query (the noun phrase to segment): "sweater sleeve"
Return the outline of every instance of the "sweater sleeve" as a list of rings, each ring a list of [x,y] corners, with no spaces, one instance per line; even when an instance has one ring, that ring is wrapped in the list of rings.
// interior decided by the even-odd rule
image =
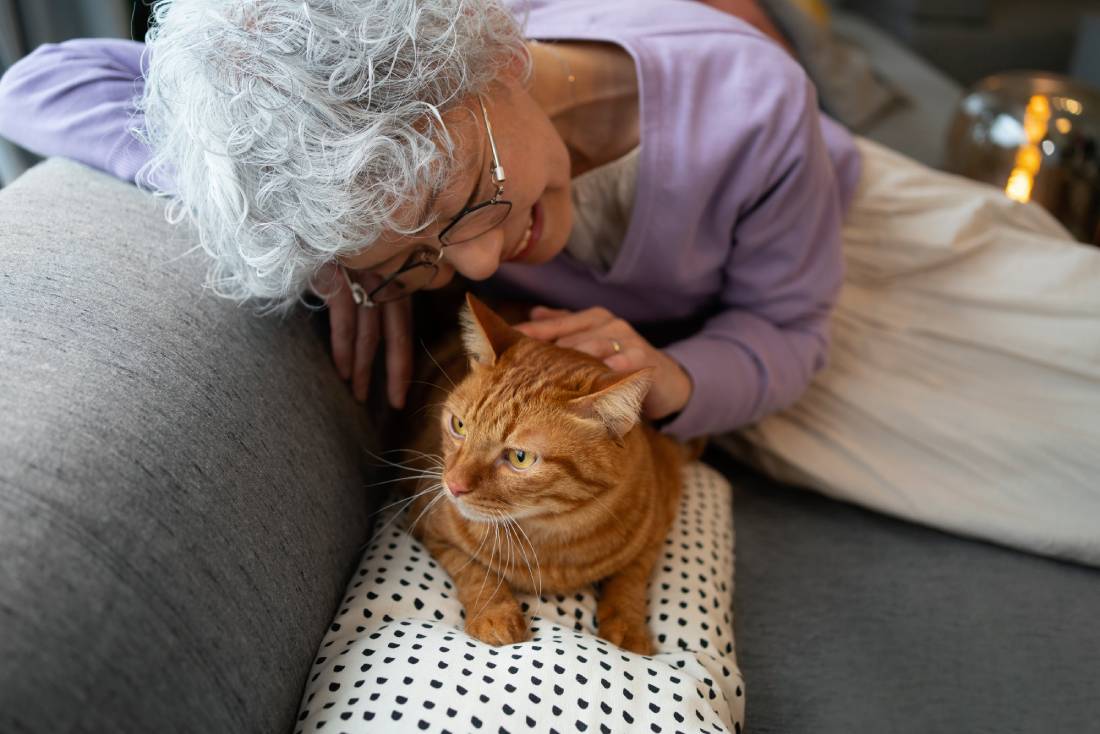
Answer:
[[[134,103],[142,92],[144,79],[144,43],[115,39],[78,39],[56,44],[44,44],[11,67],[0,80],[0,135],[37,154],[67,157],[132,182],[150,157],[149,150],[132,132],[144,122]]]
[[[698,333],[665,349],[684,367],[693,380],[693,393],[685,408],[662,430],[683,439],[736,429],[792,404],[805,391],[813,375],[825,365],[828,346],[828,318],[842,282],[843,269],[840,238],[842,207],[833,166],[821,132],[814,89],[804,80],[804,90],[796,87],[786,100],[797,112],[781,116],[785,123],[760,136],[758,161],[769,161],[758,188],[758,196],[738,215],[723,272],[723,283],[717,310]]]

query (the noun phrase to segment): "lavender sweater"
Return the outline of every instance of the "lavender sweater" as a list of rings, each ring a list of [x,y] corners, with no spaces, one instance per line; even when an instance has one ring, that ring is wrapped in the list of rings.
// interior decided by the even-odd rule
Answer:
[[[635,58],[641,99],[641,157],[632,217],[617,259],[607,273],[594,272],[565,253],[543,266],[504,265],[494,278],[500,286],[548,304],[577,309],[601,305],[636,324],[702,318],[701,330],[665,348],[692,376],[695,391],[685,409],[663,430],[681,438],[731,430],[793,403],[826,361],[829,314],[841,282],[840,226],[859,177],[859,158],[851,137],[838,125],[818,113],[816,93],[801,68],[782,49],[747,24],[701,4],[681,0],[511,0],[532,39],[602,40],[618,44]],[[37,153],[68,157],[132,181],[149,153],[128,131],[141,123],[131,102],[142,86],[143,45],[123,40],[78,40],[43,46],[11,68],[0,82],[0,134]]]

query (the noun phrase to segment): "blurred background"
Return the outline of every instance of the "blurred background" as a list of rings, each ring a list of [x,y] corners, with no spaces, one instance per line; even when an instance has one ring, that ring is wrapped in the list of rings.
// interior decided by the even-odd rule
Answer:
[[[1078,239],[1100,244],[1100,91],[1100,9],[1100,0],[729,0],[729,4],[763,11],[787,39],[818,88],[824,110],[856,132],[930,165],[992,183],[1023,202],[1034,198],[1056,214]],[[0,0],[0,72],[41,44],[92,35],[145,39],[151,0]],[[0,139],[0,187],[38,160],[34,155]]]

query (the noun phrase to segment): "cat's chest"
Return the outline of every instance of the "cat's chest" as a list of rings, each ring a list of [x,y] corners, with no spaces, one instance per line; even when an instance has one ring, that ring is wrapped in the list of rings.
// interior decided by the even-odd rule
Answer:
[[[514,589],[530,593],[567,593],[581,588],[613,574],[635,557],[645,543],[649,521],[639,517],[640,523],[614,530],[604,524],[579,535],[556,534],[542,525],[536,527],[521,520],[513,520],[503,524],[476,523],[465,519],[454,508],[449,508],[453,514],[449,518],[451,541],[492,573],[503,577]]]

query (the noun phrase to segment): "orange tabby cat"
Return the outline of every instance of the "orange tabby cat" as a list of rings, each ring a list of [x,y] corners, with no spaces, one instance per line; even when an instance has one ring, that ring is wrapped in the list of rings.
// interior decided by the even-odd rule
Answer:
[[[652,654],[653,646],[647,624],[647,585],[677,510],[685,448],[639,419],[642,402],[650,386],[650,370],[615,374],[596,358],[524,336],[478,300],[468,295],[462,330],[470,369],[439,409],[438,422],[428,421],[417,447],[440,459],[433,471],[435,481],[411,501],[412,531],[450,575],[466,612],[466,633],[492,645],[505,645],[529,639],[530,633],[514,591],[563,594],[602,580],[597,612],[599,634],[610,642],[640,654]]]

